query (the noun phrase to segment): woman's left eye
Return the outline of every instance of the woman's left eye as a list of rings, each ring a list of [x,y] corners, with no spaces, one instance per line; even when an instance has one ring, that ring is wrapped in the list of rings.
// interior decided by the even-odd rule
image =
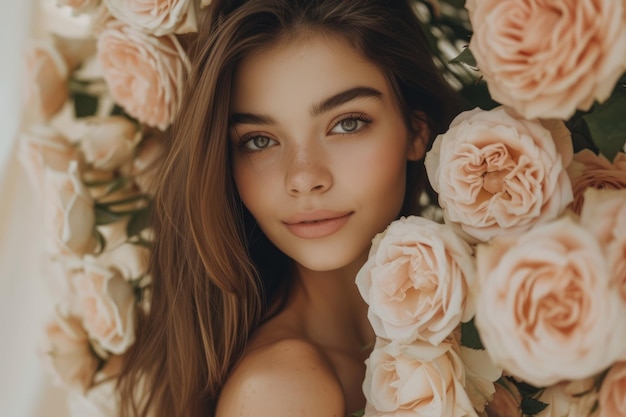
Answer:
[[[338,134],[349,134],[354,133],[362,129],[372,121],[362,116],[351,116],[341,120],[333,126],[330,132]]]

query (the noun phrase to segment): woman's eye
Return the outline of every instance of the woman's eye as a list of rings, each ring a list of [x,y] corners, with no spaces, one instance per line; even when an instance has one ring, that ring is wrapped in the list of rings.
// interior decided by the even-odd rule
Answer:
[[[254,151],[261,150],[265,149],[273,145],[274,140],[266,136],[259,135],[243,141],[243,146],[248,150]]]
[[[331,129],[331,133],[342,134],[348,134],[356,132],[362,129],[366,125],[370,122],[362,117],[349,117],[341,120]]]

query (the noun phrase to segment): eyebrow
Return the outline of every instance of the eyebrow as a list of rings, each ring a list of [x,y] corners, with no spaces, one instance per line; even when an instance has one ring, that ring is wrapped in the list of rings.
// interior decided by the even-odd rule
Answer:
[[[343,91],[336,94],[323,100],[319,103],[312,106],[310,113],[313,116],[317,116],[327,112],[341,105],[356,99],[363,98],[373,98],[379,100],[383,97],[383,93],[376,89],[370,87],[358,86]],[[277,123],[271,116],[264,114],[242,113],[233,113],[230,117],[229,123],[231,126],[237,124],[247,124],[270,125]]]

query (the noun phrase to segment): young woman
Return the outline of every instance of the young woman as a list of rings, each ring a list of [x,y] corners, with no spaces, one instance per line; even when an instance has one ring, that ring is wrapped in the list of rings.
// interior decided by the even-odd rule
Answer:
[[[197,39],[186,98],[172,132],[171,148],[163,166],[155,208],[156,241],[151,262],[153,282],[150,313],[139,318],[137,340],[126,361],[119,388],[126,416],[228,417],[241,416],[341,416],[364,407],[361,387],[367,358],[374,337],[366,316],[366,307],[353,283],[357,272],[366,259],[372,238],[398,216],[416,213],[417,196],[425,180],[421,160],[432,136],[445,129],[453,113],[453,96],[434,65],[410,2],[398,0],[277,0],[215,1]]]

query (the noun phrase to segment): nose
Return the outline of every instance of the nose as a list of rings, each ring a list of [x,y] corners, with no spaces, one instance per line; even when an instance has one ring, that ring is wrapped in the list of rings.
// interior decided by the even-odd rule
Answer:
[[[306,194],[323,193],[332,187],[333,179],[327,161],[321,150],[316,150],[308,148],[298,150],[291,158],[288,169],[286,173],[286,188],[289,194],[294,196]]]

